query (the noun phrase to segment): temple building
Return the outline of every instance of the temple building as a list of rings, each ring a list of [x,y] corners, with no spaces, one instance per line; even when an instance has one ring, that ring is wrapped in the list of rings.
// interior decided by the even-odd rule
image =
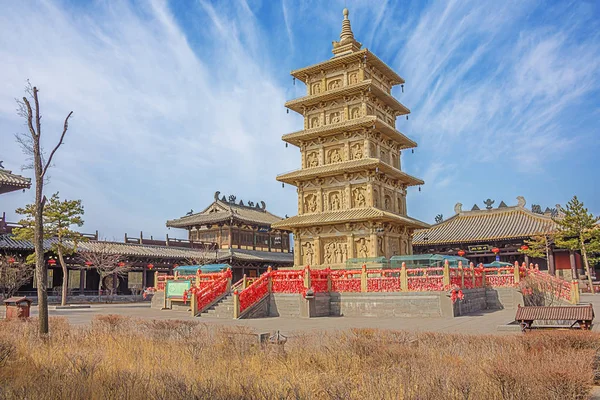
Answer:
[[[424,182],[403,172],[401,168],[401,150],[415,148],[417,144],[396,129],[396,117],[410,114],[410,110],[391,95],[392,86],[404,84],[404,80],[381,60],[355,40],[348,16],[348,10],[344,9],[340,42],[333,42],[333,57],[321,63],[292,71],[290,75],[306,84],[307,96],[286,102],[285,107],[304,116],[303,130],[284,135],[282,139],[300,149],[302,166],[298,170],[277,176],[277,180],[298,187],[298,215],[273,224],[273,228],[292,231],[294,235],[294,266],[299,267],[305,265],[320,267],[343,267],[346,260],[353,258],[370,258],[409,254],[412,252],[412,232],[429,225],[407,216],[406,198],[407,188]]]
[[[2,161],[0,161],[0,194],[21,190],[29,189],[31,186],[31,178],[26,178],[20,175],[14,174],[9,170],[3,168]]]
[[[514,261],[538,264],[541,269],[548,269],[549,273],[570,279],[583,273],[580,253],[557,248],[548,240],[548,259],[528,257],[518,250],[525,245],[525,241],[535,236],[550,236],[556,232],[557,226],[552,217],[560,217],[560,206],[543,211],[539,205],[532,205],[531,210],[527,209],[525,199],[519,195],[516,206],[508,206],[502,200],[497,208],[493,207],[494,200],[485,200],[483,209],[476,205],[470,210],[463,210],[460,202],[455,205],[455,215],[445,220],[439,215],[435,224],[429,228],[416,231],[413,241],[413,249],[415,254],[437,254],[462,255],[477,264],[496,261],[514,263]]]
[[[282,221],[282,218],[268,212],[264,201],[256,202],[239,200],[233,195],[220,197],[220,192],[216,192],[212,203],[202,211],[196,214],[192,211],[183,217],[167,221],[167,227],[187,229],[189,243],[202,242],[215,243],[218,253],[214,261],[229,263],[233,268],[233,279],[237,280],[245,274],[252,277],[260,275],[270,266],[274,268],[291,266],[293,262],[293,257],[290,251],[290,232],[284,229],[272,228],[273,224]]]

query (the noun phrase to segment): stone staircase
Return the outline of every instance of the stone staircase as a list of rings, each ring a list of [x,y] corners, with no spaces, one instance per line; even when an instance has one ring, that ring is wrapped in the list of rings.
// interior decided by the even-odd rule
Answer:
[[[200,314],[203,316],[218,318],[233,319],[233,297],[231,293],[229,293],[222,298],[216,303]]]
[[[299,317],[300,315],[299,299],[300,299],[299,294],[286,294],[279,293],[271,295],[270,302],[270,316],[289,317]]]

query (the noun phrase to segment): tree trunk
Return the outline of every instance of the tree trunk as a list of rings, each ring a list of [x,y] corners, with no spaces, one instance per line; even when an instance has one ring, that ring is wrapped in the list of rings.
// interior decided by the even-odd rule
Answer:
[[[43,198],[43,172],[42,159],[40,145],[40,127],[39,106],[37,96],[37,91],[34,87],[35,113],[36,111],[35,120],[37,131],[37,135],[32,135],[34,144],[33,148],[34,152],[35,190],[34,243],[36,258],[36,274],[37,284],[38,306],[39,334],[43,336],[47,335],[49,331],[48,320],[48,310],[47,289],[48,283],[47,268],[44,258],[44,250],[43,243],[44,239],[43,220],[43,210],[45,202]]]
[[[587,254],[583,238],[584,237],[580,236],[580,240],[581,250],[583,258],[584,267],[588,278],[588,282],[592,294],[595,294],[595,292],[592,279],[588,261],[587,256]]]
[[[66,306],[67,302],[68,284],[68,272],[66,264],[64,260],[64,256],[63,256],[61,247],[59,245],[58,247],[58,251],[59,261],[61,265],[63,273],[62,288],[61,302],[61,306]]]
[[[98,271],[100,279],[99,280],[98,292],[99,302],[101,301],[101,297],[102,285],[103,277],[102,273],[99,272],[101,271]]]

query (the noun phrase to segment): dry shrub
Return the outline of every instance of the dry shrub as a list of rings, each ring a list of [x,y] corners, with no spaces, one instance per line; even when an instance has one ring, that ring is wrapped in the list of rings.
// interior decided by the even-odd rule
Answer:
[[[291,337],[285,346],[261,344],[248,328],[236,327],[222,328],[191,321],[140,320],[121,316],[108,315],[96,318],[89,327],[71,327],[64,319],[51,319],[51,336],[43,341],[37,338],[35,322],[0,321],[0,399],[180,399],[442,399],[582,399],[588,396],[599,366],[600,335],[592,332],[570,331],[544,332],[505,337],[399,332],[363,329],[332,333],[309,333]]]

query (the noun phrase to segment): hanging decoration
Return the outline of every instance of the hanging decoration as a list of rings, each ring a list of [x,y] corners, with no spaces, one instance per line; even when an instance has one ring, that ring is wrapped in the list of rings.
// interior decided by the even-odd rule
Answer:
[[[496,247],[492,248],[491,250],[494,254],[498,254],[500,251],[500,249]]]
[[[401,85],[402,93],[404,93],[404,84]]]
[[[148,269],[150,269],[150,270],[154,268],[154,265],[151,263],[147,265]]]
[[[523,245],[519,248],[523,251],[527,251],[529,248],[528,246],[524,244],[525,245]]]
[[[86,261],[85,264],[85,265],[89,267],[93,265],[94,264],[90,261]]]
[[[56,264],[56,260],[52,259],[49,259],[48,262],[48,264],[53,266],[54,265]]]
[[[462,257],[467,253],[464,250],[460,249],[457,253],[460,257]]]
[[[15,263],[16,260],[12,257],[11,257],[7,260],[9,264],[11,264]]]
[[[121,262],[118,263],[119,268],[120,267],[124,267],[125,265],[125,263],[121,261]]]
[[[293,85],[295,86],[296,79],[297,78],[293,77]]]

